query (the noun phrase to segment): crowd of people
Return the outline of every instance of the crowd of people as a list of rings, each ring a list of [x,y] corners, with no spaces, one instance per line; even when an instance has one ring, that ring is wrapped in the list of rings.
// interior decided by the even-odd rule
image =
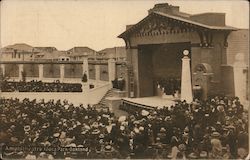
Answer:
[[[127,158],[182,159],[186,158],[193,159],[245,159],[248,149],[248,116],[238,98],[216,97],[206,101],[198,101],[188,104],[184,101],[178,102],[173,106],[151,109],[152,110],[142,109],[129,113],[129,116],[123,116],[117,117],[107,108],[96,108],[92,106],[75,106],[66,101],[57,101],[51,100],[47,102],[43,100],[15,99],[0,99],[0,110],[1,116],[0,127],[0,138],[3,148],[3,156],[10,158],[27,158],[25,159],[40,158],[50,159],[57,158],[90,158],[94,159],[105,158]],[[21,150],[11,150],[9,146],[39,146],[44,149],[43,151],[19,149]]]
[[[171,95],[175,96],[173,95],[178,92],[179,93],[180,93],[180,89],[181,83],[180,79],[174,78],[175,77],[172,77],[168,78],[162,78],[158,80],[157,81],[157,87],[163,90],[166,95]]]
[[[115,78],[112,82],[112,84],[113,88],[118,89],[121,91],[123,91],[125,86],[125,79],[122,77],[118,77],[120,78]]]
[[[143,127],[141,134],[144,136],[142,148],[140,149],[144,151],[153,144],[158,143],[161,149],[164,148],[157,156],[161,158],[181,159],[185,158],[194,159],[245,159],[248,153],[248,112],[245,110],[237,97],[230,98],[222,96],[218,96],[205,101],[196,100],[190,104],[188,104],[184,101],[177,101],[174,106],[164,107],[159,107],[155,109],[147,111],[144,111],[146,116],[141,115],[141,110],[137,109],[131,109],[131,106],[122,106],[122,108],[132,114],[132,120],[136,125],[138,122],[137,128]]]
[[[82,92],[82,85],[79,83],[62,83],[58,81],[57,81],[50,83],[46,83],[46,82],[31,80],[33,81],[28,82],[24,81],[17,82],[5,81],[1,82],[1,91],[4,92],[13,92],[17,91],[22,92]]]

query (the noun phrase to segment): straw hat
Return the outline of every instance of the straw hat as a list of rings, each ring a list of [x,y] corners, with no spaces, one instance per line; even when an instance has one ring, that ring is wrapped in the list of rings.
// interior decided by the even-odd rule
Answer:
[[[60,136],[60,133],[54,133],[53,136],[57,138],[58,137]]]
[[[120,126],[120,130],[122,131],[126,129],[125,128],[124,126]]]
[[[161,127],[160,132],[166,132],[166,129],[163,127]]]
[[[111,152],[112,150],[112,146],[110,145],[106,145],[105,148],[105,152]]]
[[[207,152],[205,151],[201,151],[200,155],[200,159],[201,157],[202,159],[207,157]]]
[[[144,127],[140,126],[139,129],[139,131],[144,131]]]
[[[100,130],[98,129],[96,129],[92,131],[92,135],[93,133],[95,135],[100,133]]]
[[[142,116],[148,116],[149,114],[149,112],[145,110],[142,110],[141,113]]]
[[[217,138],[221,136],[219,132],[213,132],[211,135],[211,137]]]
[[[31,130],[29,129],[31,129],[29,125],[25,125],[27,126],[24,126],[24,131],[27,132]]]
[[[134,128],[134,132],[137,133],[139,133],[139,129],[138,128]]]
[[[126,120],[126,116],[120,116],[118,120],[120,122],[122,122]]]

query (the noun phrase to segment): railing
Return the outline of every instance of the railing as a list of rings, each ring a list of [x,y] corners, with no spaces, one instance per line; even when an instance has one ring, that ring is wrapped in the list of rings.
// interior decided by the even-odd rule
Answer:
[[[126,105],[130,105],[138,108],[149,110],[156,108],[155,107],[147,105],[137,103],[129,101],[122,99],[122,103]]]

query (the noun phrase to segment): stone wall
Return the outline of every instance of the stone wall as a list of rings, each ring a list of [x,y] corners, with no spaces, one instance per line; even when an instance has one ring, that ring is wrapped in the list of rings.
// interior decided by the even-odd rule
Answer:
[[[43,73],[44,78],[60,78],[60,64],[46,64],[45,66],[44,64]]]
[[[18,64],[6,64],[5,67],[5,75],[8,77],[18,77],[19,75],[19,71]]]
[[[26,72],[26,77],[38,77],[39,75],[39,71],[38,64],[24,64],[23,68],[24,67],[25,74]]]
[[[64,67],[65,71],[65,78],[81,78],[82,76],[83,71],[82,66],[81,64],[65,64],[65,69]]]

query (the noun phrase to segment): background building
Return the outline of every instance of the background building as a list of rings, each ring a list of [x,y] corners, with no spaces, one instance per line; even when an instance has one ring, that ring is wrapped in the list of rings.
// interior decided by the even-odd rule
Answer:
[[[97,58],[102,59],[100,58],[107,59],[111,59],[111,58],[116,60],[119,61],[126,60],[126,48],[124,47],[114,47],[112,48],[106,48],[98,52],[97,53]]]
[[[17,44],[11,45],[1,48],[0,53],[1,51],[1,61],[30,61],[34,60],[36,54],[40,52],[39,50],[31,46],[24,43],[19,43]]]

